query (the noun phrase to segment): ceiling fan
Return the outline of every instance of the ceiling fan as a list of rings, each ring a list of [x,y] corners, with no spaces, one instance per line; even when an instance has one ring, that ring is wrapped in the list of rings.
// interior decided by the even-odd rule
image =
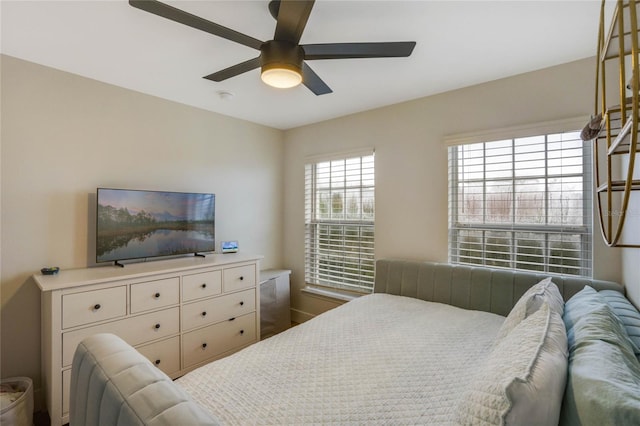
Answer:
[[[314,4],[314,0],[303,1],[295,0],[271,0],[268,7],[271,14],[277,21],[273,40],[262,41],[184,11],[156,0],[128,0],[131,6],[261,51],[259,56],[203,77],[218,82],[261,67],[261,80],[272,86],[282,88],[294,87],[301,83],[317,95],[332,93],[331,89],[309,66],[305,61],[323,59],[369,58],[391,57],[410,57],[416,42],[378,42],[311,44],[300,45],[299,42]]]

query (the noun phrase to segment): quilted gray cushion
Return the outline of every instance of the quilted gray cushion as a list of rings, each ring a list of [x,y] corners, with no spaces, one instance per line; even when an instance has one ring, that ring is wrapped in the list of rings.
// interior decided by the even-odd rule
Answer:
[[[458,410],[458,423],[468,425],[552,425],[558,423],[567,369],[567,345],[565,327],[559,314],[550,310],[549,304],[545,301],[539,309],[516,325],[493,349],[485,365],[481,368],[471,384]]]
[[[551,281],[551,277],[547,277],[527,290],[521,297],[510,312],[498,333],[496,337],[496,344],[503,339],[524,319],[536,312],[542,306],[543,302],[548,302],[550,310],[562,317],[564,308],[564,302],[562,297],[559,292],[558,287]]]
[[[610,305],[614,312],[623,324],[630,338],[635,345],[634,350],[635,355],[640,361],[640,313],[622,293],[611,290],[603,290],[599,292],[604,298],[606,302]]]

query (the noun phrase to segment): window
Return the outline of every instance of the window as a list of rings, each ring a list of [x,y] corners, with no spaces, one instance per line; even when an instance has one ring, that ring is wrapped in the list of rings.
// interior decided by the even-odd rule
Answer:
[[[478,265],[572,275],[592,276],[591,248],[592,240],[591,217],[592,205],[591,150],[582,143],[577,131],[449,147],[449,259],[451,263]]]
[[[367,154],[307,164],[305,168],[305,277],[307,283],[342,289],[371,292],[373,288],[374,274],[374,209],[375,203],[374,154]]]

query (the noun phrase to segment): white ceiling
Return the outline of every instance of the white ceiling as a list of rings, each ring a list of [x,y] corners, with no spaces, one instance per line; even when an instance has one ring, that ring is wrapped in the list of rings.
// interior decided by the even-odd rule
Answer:
[[[303,86],[284,90],[271,88],[261,82],[258,69],[219,83],[203,79],[205,75],[257,56],[257,51],[131,7],[126,1],[25,1],[1,0],[1,53],[133,90],[280,129],[286,129],[568,62],[595,55],[600,0],[546,1],[377,1],[365,0],[343,1],[318,0],[315,4],[300,44],[342,42],[417,41],[417,46],[409,58],[326,60],[310,61],[309,65],[334,90],[332,94],[316,96]],[[264,41],[272,39],[275,23],[267,10],[268,1],[236,1],[166,1],[179,8]],[[220,99],[219,91],[229,91],[235,96],[230,100]]]

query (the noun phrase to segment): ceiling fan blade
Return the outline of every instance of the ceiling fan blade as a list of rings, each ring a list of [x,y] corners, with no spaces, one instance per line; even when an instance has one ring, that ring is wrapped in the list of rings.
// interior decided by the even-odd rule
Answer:
[[[263,42],[262,41],[223,26],[194,15],[156,0],[129,0],[129,4],[134,7],[165,18],[235,42],[255,49],[259,51]]]
[[[204,77],[203,78],[214,81],[219,82],[252,70],[260,67],[260,57],[257,57],[241,63],[240,63],[217,72],[211,74]]]
[[[313,44],[301,45],[305,53],[304,59],[308,60],[325,59],[369,58],[390,57],[406,57],[410,56],[417,42],[374,42],[372,43],[343,43]]]
[[[308,88],[316,95],[321,95],[331,93],[333,92],[331,88],[304,62],[302,67],[303,75],[303,79],[302,83]]]
[[[287,41],[297,45],[301,37],[314,4],[314,0],[307,0],[303,1],[293,0],[281,0],[278,11],[277,20],[274,39],[278,41]]]

